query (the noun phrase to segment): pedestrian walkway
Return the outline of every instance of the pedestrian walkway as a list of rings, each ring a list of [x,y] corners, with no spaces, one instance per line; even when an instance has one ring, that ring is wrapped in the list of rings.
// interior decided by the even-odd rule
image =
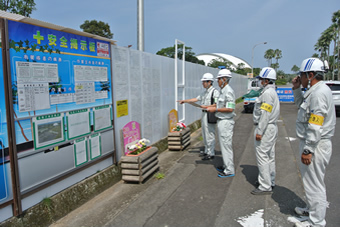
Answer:
[[[149,226],[156,227],[165,226],[169,227],[174,226],[179,227],[202,226],[249,226],[254,227],[269,226],[294,226],[290,221],[294,215],[293,208],[298,205],[304,206],[303,200],[304,196],[303,189],[297,166],[295,155],[292,150],[283,120],[278,123],[279,133],[276,149],[276,161],[277,177],[276,186],[272,195],[251,195],[250,193],[255,187],[258,172],[253,143],[253,126],[251,114],[238,113],[234,130],[233,144],[236,173],[235,177],[219,179],[215,167],[222,164],[221,153],[217,145],[215,159],[203,162],[199,156],[199,151],[203,149],[203,143],[201,139],[201,131],[198,130],[192,134],[192,145],[186,151],[178,152],[166,151],[160,154],[159,158],[160,164],[160,172],[165,173],[165,178],[159,180],[153,177],[142,184],[129,184],[121,182],[108,189],[51,226],[55,227],[78,226],[113,226],[122,227]]]

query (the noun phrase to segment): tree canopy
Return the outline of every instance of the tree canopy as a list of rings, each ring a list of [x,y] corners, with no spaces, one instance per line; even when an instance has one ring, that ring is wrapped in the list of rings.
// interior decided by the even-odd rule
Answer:
[[[0,9],[7,12],[18,14],[28,17],[30,16],[30,15],[36,8],[35,9],[36,3],[35,4],[34,0],[0,0]]]
[[[322,32],[317,42],[314,46],[314,50],[319,51],[319,58],[323,60],[327,60],[330,68],[328,74],[329,79],[335,80],[336,79],[340,80],[340,63],[339,59],[340,51],[340,10],[333,13],[331,21],[331,25]],[[333,50],[333,54],[332,51],[330,51]]]
[[[185,46],[185,61],[203,65],[205,64],[203,60],[199,60],[196,56],[195,58],[195,53],[193,52],[191,47]],[[174,58],[175,54],[175,44],[174,46],[165,48],[163,48],[156,53],[158,55]],[[182,59],[183,53],[183,44],[179,44],[178,47],[177,51],[178,51],[177,57],[180,59]]]
[[[94,20],[88,21],[90,20],[85,20],[85,22],[79,27],[85,32],[91,33],[92,34],[101,36],[106,38],[111,39],[113,38],[113,33],[111,33],[110,27],[107,23],[100,21]]]
[[[276,71],[279,67],[279,63],[278,60],[282,58],[282,50],[277,49],[273,50],[274,49],[268,49],[265,53],[264,58],[267,59],[268,63],[268,67],[269,66],[275,69]],[[276,63],[273,63],[273,59],[276,59]]]
[[[297,65],[294,65],[291,69],[291,71],[296,72],[296,73],[299,72],[300,69],[299,68]]]
[[[216,58],[218,59],[214,59],[210,61],[207,65],[208,66],[214,68],[218,68],[220,66],[225,66],[225,68],[231,70],[231,67],[232,63],[226,60],[221,58]]]

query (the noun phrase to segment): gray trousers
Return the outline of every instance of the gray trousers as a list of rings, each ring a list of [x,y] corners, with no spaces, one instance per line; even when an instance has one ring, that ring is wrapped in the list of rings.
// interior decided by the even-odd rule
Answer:
[[[268,125],[260,141],[255,140],[256,133],[256,129],[254,132],[254,139],[255,149],[257,164],[259,171],[258,179],[259,185],[258,189],[265,191],[270,191],[272,190],[271,186],[275,186],[275,178],[276,174],[275,165],[275,146],[277,139],[278,133],[278,129],[276,124],[268,124]]]
[[[208,123],[207,118],[207,112],[202,112],[201,124],[203,140],[205,147],[204,153],[209,154],[207,155],[214,156],[215,154],[215,134],[216,124],[212,124]]]
[[[235,173],[233,157],[232,141],[234,125],[234,120],[232,119],[222,119],[217,121],[218,134],[219,142],[223,160],[224,168],[225,166],[224,173],[227,174],[233,174]]]
[[[325,216],[328,205],[326,193],[326,187],[324,181],[325,174],[326,168],[330,160],[332,153],[332,143],[330,139],[321,139],[318,144],[316,148],[310,165],[304,165],[299,159],[300,165],[300,170],[303,182],[306,195],[307,203],[307,208],[309,208],[309,217],[310,221],[314,226],[318,226],[322,227],[326,226]],[[306,141],[302,140],[301,139],[300,144],[300,157],[302,153]]]

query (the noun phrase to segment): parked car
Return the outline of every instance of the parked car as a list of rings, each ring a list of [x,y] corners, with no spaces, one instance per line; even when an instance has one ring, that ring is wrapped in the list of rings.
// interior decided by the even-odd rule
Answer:
[[[245,114],[246,113],[252,113],[253,111],[256,98],[257,97],[245,97],[243,101],[244,107]],[[255,78],[251,78],[253,79],[248,79],[248,85],[247,94],[248,94],[252,91],[256,91],[260,89],[259,84],[259,80]]]
[[[334,81],[328,80],[330,81],[324,81],[326,85],[327,84],[329,86],[332,91],[333,100],[335,105],[335,108],[337,113],[340,112],[340,81]]]

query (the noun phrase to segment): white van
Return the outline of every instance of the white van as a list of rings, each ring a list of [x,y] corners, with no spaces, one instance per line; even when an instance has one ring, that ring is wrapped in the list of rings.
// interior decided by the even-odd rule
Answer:
[[[331,81],[324,81],[326,85],[328,85],[332,91],[333,99],[335,106],[336,112],[340,112],[340,81],[335,81],[329,80]]]

